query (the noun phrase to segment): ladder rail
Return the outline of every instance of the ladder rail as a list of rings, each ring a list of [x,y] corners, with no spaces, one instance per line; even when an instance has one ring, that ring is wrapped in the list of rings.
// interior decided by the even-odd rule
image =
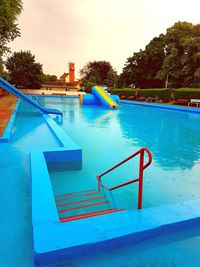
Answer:
[[[150,151],[146,148],[141,148],[141,149],[137,151],[130,156],[126,158],[106,171],[101,174],[97,176],[98,186],[98,191],[100,191],[101,187],[106,189],[110,191],[114,190],[119,188],[133,183],[138,182],[139,186],[138,187],[138,209],[141,209],[142,207],[142,203],[143,185],[143,171],[151,164],[152,160],[152,155]],[[139,163],[139,177],[135,179],[129,181],[110,188],[109,188],[105,186],[101,183],[101,178],[105,175],[109,173],[120,166],[133,158],[138,155],[140,156]],[[148,156],[148,160],[144,165],[144,156],[145,152],[146,152]]]

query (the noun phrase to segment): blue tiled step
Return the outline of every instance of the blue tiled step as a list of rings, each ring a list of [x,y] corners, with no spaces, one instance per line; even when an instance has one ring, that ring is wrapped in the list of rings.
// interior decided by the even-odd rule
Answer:
[[[97,212],[90,212],[83,214],[76,215],[72,216],[68,216],[60,218],[60,222],[69,222],[74,220],[78,220],[92,217],[97,216],[98,216],[111,213],[118,212],[123,210],[125,209],[117,209],[119,210],[113,209],[108,209],[106,210],[101,210]]]

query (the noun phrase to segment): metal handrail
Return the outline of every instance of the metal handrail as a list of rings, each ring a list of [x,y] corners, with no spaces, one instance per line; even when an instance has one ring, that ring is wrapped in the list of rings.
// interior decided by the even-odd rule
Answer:
[[[141,209],[142,207],[142,199],[143,181],[143,171],[151,164],[152,160],[152,156],[150,151],[146,148],[142,148],[130,156],[123,160],[119,163],[114,166],[103,173],[97,176],[98,184],[98,191],[99,189],[99,192],[101,187],[106,189],[110,191],[114,190],[127,185],[137,182],[139,183],[138,192],[138,209]],[[140,155],[139,170],[139,177],[135,179],[118,185],[111,188],[109,188],[101,184],[101,177],[107,174],[118,167],[131,159],[138,155]],[[144,155],[145,151],[148,155],[148,161],[145,165],[144,162]]]

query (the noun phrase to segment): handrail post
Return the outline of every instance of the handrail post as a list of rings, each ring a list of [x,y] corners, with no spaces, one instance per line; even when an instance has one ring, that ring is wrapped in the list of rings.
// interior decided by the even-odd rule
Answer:
[[[100,193],[101,187],[106,188],[106,189],[111,191],[126,185],[133,183],[138,182],[138,209],[142,209],[142,204],[143,186],[143,173],[146,168],[151,164],[152,160],[152,156],[150,151],[146,148],[142,148],[136,152],[122,161],[106,171],[96,177],[98,182],[98,190]],[[120,184],[111,188],[106,187],[102,185],[101,180],[102,177],[108,173],[112,171],[137,155],[138,155],[140,156],[139,161],[139,176],[138,178],[125,183]],[[148,156],[148,160],[146,164],[144,161],[144,156],[145,152],[146,152]]]
[[[141,209],[142,207],[142,202],[143,186],[143,174],[144,158],[144,149],[142,149],[140,153],[139,171],[139,179],[138,184],[139,182],[138,189],[138,209]]]
[[[98,192],[100,192],[101,185],[100,181],[100,177],[99,176],[95,177],[97,178],[98,184]]]

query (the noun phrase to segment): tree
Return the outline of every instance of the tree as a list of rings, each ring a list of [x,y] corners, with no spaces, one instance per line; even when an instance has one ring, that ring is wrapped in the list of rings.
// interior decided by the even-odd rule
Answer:
[[[86,64],[80,72],[81,73],[82,81],[82,86],[85,87],[86,91],[90,89],[91,86],[99,84],[102,85],[112,86],[113,87],[116,81],[116,72],[113,68],[109,62],[105,61],[94,61]]]
[[[196,87],[200,86],[200,24],[194,25],[192,23],[182,22],[178,22],[168,29],[165,35],[161,34],[159,37],[155,37],[145,48],[145,49],[133,54],[133,56],[128,58],[122,73],[119,78],[119,84],[126,86],[133,84],[137,87],[144,88],[167,87],[172,87],[176,88],[181,87]]]
[[[18,52],[14,52],[12,56],[8,58],[5,64],[10,78],[10,82],[18,87],[25,88],[40,88],[41,86],[42,78],[43,74],[42,70],[42,66],[40,63],[36,63],[35,60],[35,56],[30,53],[32,52],[28,51],[22,51]]]
[[[57,76],[56,75],[44,74],[43,73],[42,80],[43,81],[57,81]]]
[[[133,56],[128,58],[122,73],[119,78],[121,85],[122,83],[125,87],[133,85],[140,88],[147,88],[162,87],[162,82],[156,79],[157,72],[160,70],[164,56],[163,51],[163,35],[158,36],[160,37],[155,37],[146,47],[144,51],[142,49],[138,52],[133,54]]]
[[[3,70],[3,66],[2,57],[5,52],[9,51],[8,46],[7,48],[7,43],[13,40],[18,36],[20,36],[20,31],[16,22],[19,15],[22,9],[22,1],[20,0],[1,0],[0,3],[0,75],[2,74]]]
[[[200,38],[200,25],[193,25],[192,23],[182,22],[176,22],[171,28],[167,29],[167,33],[165,36],[165,58],[161,70],[158,74],[158,78],[165,77],[165,83],[167,88],[167,84],[172,87],[191,87],[195,85],[195,74],[196,70],[200,67],[200,62],[198,56],[200,52],[200,46],[199,42]]]

